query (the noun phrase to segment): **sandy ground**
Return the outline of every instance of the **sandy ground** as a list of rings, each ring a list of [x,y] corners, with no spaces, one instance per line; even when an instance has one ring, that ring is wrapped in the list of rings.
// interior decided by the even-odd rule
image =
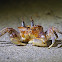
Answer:
[[[3,41],[4,42],[0,41],[0,62],[62,62],[62,47],[58,48],[59,47],[53,47],[49,49],[47,48],[49,47],[39,47],[33,46],[30,44],[25,45],[27,46],[17,46],[9,42]]]

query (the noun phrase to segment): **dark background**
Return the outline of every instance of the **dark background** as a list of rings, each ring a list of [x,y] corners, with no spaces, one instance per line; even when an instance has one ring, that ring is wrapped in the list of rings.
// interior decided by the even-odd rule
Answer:
[[[43,26],[44,27],[44,31],[48,29],[48,28],[52,26],[57,27],[61,32],[62,30],[62,0],[0,0],[0,30],[6,27],[11,27],[17,30],[18,32],[18,27],[21,26],[22,19],[21,18],[23,17],[25,21],[26,25],[30,25],[30,17],[32,16],[33,19],[35,24],[38,24]],[[7,36],[8,37],[7,35],[2,37],[4,38],[2,39],[2,38],[1,36],[1,40],[6,40],[8,40]],[[61,39],[61,35],[59,35],[60,40]]]

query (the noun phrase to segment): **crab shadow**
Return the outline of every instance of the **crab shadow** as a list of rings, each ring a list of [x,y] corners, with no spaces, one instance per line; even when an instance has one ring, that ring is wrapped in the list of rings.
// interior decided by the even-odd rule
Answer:
[[[0,41],[0,47],[9,46],[13,46],[14,44],[10,42],[4,41]],[[58,48],[62,47],[62,40],[56,40],[54,45],[52,46],[54,47],[58,47]],[[47,47],[51,45],[52,44],[52,40],[48,40],[47,43]],[[27,42],[26,44],[28,44]],[[19,46],[20,46],[20,45],[19,44]]]
[[[0,41],[0,47],[11,46],[13,45],[13,43],[6,41]]]

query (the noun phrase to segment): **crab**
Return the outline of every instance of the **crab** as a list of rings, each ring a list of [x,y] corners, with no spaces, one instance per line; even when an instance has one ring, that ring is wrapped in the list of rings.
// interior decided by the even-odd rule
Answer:
[[[50,27],[45,33],[42,26],[38,25],[34,25],[34,20],[33,22],[32,16],[30,20],[31,20],[31,25],[27,25],[26,27],[24,20],[22,18],[22,26],[17,28],[19,29],[19,31],[18,33],[15,29],[7,27],[1,30],[0,33],[0,37],[6,33],[9,33],[9,35],[11,42],[15,44],[16,45],[21,45],[25,46],[27,44],[25,43],[30,43],[35,46],[38,46],[47,47],[47,42],[50,38],[52,40],[52,44],[47,48],[51,48],[54,44],[55,43],[55,39],[59,38],[58,37],[57,32],[61,34],[62,34],[62,32],[60,32],[57,28],[53,27]]]

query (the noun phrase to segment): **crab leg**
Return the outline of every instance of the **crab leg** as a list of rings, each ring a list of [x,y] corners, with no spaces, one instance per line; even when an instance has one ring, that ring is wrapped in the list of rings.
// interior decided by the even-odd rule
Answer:
[[[7,33],[7,28],[5,28],[1,30],[0,33],[0,37],[6,33]]]
[[[52,30],[58,33],[62,34],[62,32],[55,27],[52,27]]]
[[[56,32],[54,30],[54,33],[56,37],[57,40],[58,36]]]
[[[8,32],[9,34],[10,39],[12,42],[13,43],[17,45],[25,45],[27,44],[21,43],[20,38],[21,38],[19,34],[15,29],[11,28],[5,28],[1,30],[0,33],[0,37],[6,33]]]
[[[62,32],[57,29],[58,28],[52,27],[52,31],[53,31],[56,37],[57,40],[58,36],[57,33],[58,33],[62,34]]]
[[[55,35],[57,40],[58,36],[57,33],[58,33],[62,34],[62,32],[60,32],[57,28],[53,27],[52,27],[48,29],[46,34],[47,38],[47,40],[52,39],[52,44],[47,48],[51,48],[54,44],[55,42],[55,38],[54,35]]]
[[[50,38],[52,39],[52,44],[48,47],[49,49],[54,45],[55,41],[55,37]]]

